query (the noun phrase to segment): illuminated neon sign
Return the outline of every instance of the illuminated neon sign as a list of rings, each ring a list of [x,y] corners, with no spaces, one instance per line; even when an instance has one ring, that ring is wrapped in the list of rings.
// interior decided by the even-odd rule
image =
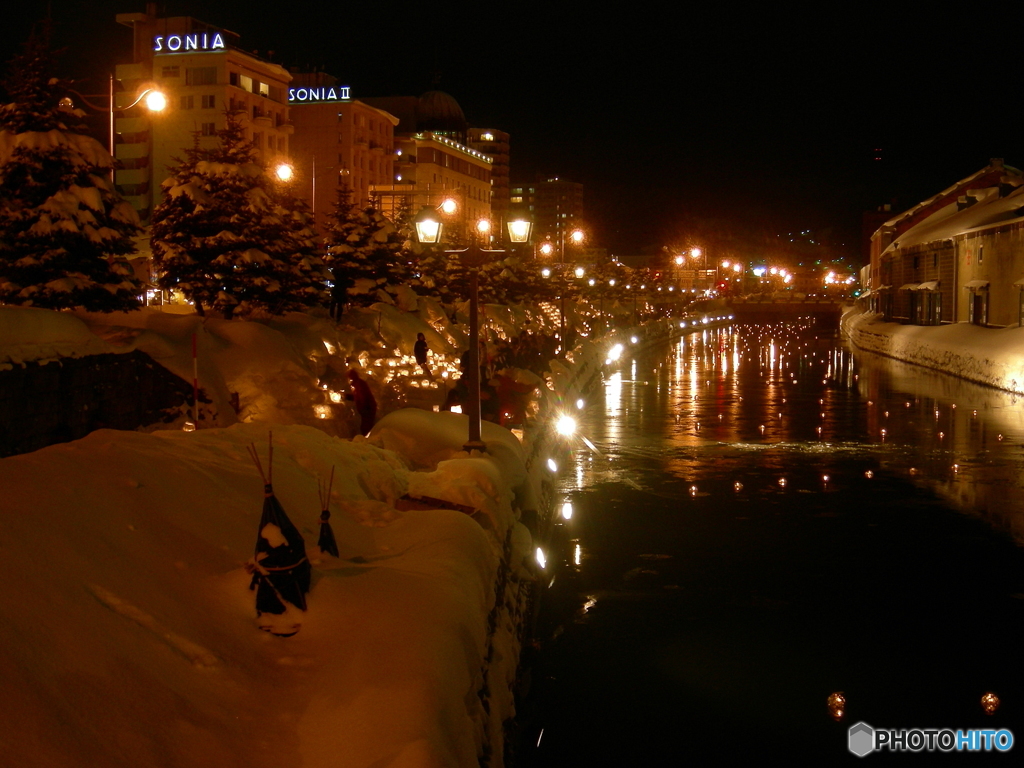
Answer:
[[[153,50],[160,53],[177,52],[224,50],[226,46],[221,33],[199,33],[182,35],[154,36]]]
[[[332,86],[330,87],[309,87],[289,88],[288,99],[289,103],[308,103],[337,101],[350,99],[350,86]]]

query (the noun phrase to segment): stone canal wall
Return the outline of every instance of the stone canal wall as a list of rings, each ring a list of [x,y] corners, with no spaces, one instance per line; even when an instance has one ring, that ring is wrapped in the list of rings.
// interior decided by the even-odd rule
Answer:
[[[843,316],[842,327],[854,347],[924,367],[976,383],[1024,395],[1024,328],[987,328],[966,323],[937,326],[916,326],[882,321],[880,315],[864,313],[854,310]]]

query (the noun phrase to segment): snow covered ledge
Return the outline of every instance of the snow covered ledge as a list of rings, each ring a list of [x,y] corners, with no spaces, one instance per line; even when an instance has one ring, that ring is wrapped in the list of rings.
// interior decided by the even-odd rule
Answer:
[[[851,312],[843,317],[843,329],[858,348],[932,369],[973,382],[1024,395],[1024,328],[1014,327],[995,329],[964,323],[940,326],[915,326],[882,321],[880,315]]]
[[[301,765],[305,768],[502,765],[502,725],[512,713],[511,683],[515,674],[529,535],[516,518],[517,508],[531,500],[516,438],[492,425],[484,425],[489,457],[460,455],[463,417],[403,410],[383,418],[368,440],[343,441],[306,426],[274,426],[274,482],[275,493],[305,538],[315,574],[300,632],[285,640],[255,629],[254,601],[244,564],[252,554],[262,502],[262,484],[244,449],[250,442],[265,450],[268,426],[242,423],[226,429],[146,434],[101,430],[75,442],[0,460],[6,588],[0,591],[0,691],[19,706],[0,709],[7,759],[17,765],[140,766]],[[316,480],[335,467],[332,521],[341,557],[321,555],[316,546],[319,512]],[[405,496],[442,499],[469,509],[401,509]]]

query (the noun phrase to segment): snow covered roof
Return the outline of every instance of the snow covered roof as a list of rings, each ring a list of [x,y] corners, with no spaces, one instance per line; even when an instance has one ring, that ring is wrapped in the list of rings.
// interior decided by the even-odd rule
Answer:
[[[998,186],[970,191],[977,202],[961,209],[956,200],[909,229],[889,245],[884,253],[889,253],[896,249],[943,240],[995,225],[1001,225],[1024,217],[1024,187],[1019,187],[1007,195],[1000,196]]]
[[[1024,173],[1017,169],[1003,164],[1002,160],[994,159],[988,165],[929,198],[898,214],[884,223],[882,227],[895,227],[899,222],[916,214],[944,197],[954,194],[957,190],[966,188],[973,182],[990,172],[1000,170],[1005,173],[1004,178],[1017,184],[1024,182]]]

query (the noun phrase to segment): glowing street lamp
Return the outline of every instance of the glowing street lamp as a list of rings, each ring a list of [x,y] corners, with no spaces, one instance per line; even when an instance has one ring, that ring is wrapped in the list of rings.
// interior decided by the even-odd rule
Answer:
[[[71,93],[79,97],[86,106],[97,112],[109,112],[108,147],[111,157],[115,157],[115,112],[126,112],[142,103],[149,112],[162,112],[167,106],[167,98],[165,94],[153,87],[144,88],[132,103],[124,107],[115,107],[114,77],[112,73],[109,78],[108,101],[108,107],[102,107],[92,103],[88,99],[105,97],[101,94],[83,94],[73,89],[66,89]],[[74,108],[74,104],[68,96],[59,102],[62,107]],[[111,181],[114,181],[114,169],[111,168]]]
[[[416,232],[418,242],[425,245],[435,245],[440,243],[443,228],[443,224],[433,208],[426,206],[421,211],[414,220],[414,225]]]
[[[490,259],[506,252],[502,250],[490,250],[474,245],[466,249],[447,251],[447,253],[457,255],[464,266],[469,267],[470,279],[469,297],[470,301],[470,322],[468,368],[467,372],[469,401],[466,413],[468,417],[468,439],[463,448],[467,453],[474,451],[485,452],[486,448],[481,436],[481,403],[480,380],[478,290],[480,268]],[[414,220],[415,231],[419,242],[426,245],[434,245],[440,242],[443,229],[441,218],[434,208],[424,207]],[[527,242],[533,225],[522,217],[508,223],[509,239],[514,243]],[[489,237],[491,226],[489,219],[480,219],[475,226],[481,239]],[[446,203],[454,201],[449,197],[437,208],[444,213]],[[458,209],[455,205],[447,213],[453,213]]]
[[[292,180],[295,174],[293,166],[287,163],[280,163],[275,168],[275,174],[278,180],[282,182],[288,182]]]
[[[507,222],[508,233],[510,242],[516,244],[520,244],[529,242],[531,231],[532,233],[532,222],[528,219],[524,217],[517,217]]]

